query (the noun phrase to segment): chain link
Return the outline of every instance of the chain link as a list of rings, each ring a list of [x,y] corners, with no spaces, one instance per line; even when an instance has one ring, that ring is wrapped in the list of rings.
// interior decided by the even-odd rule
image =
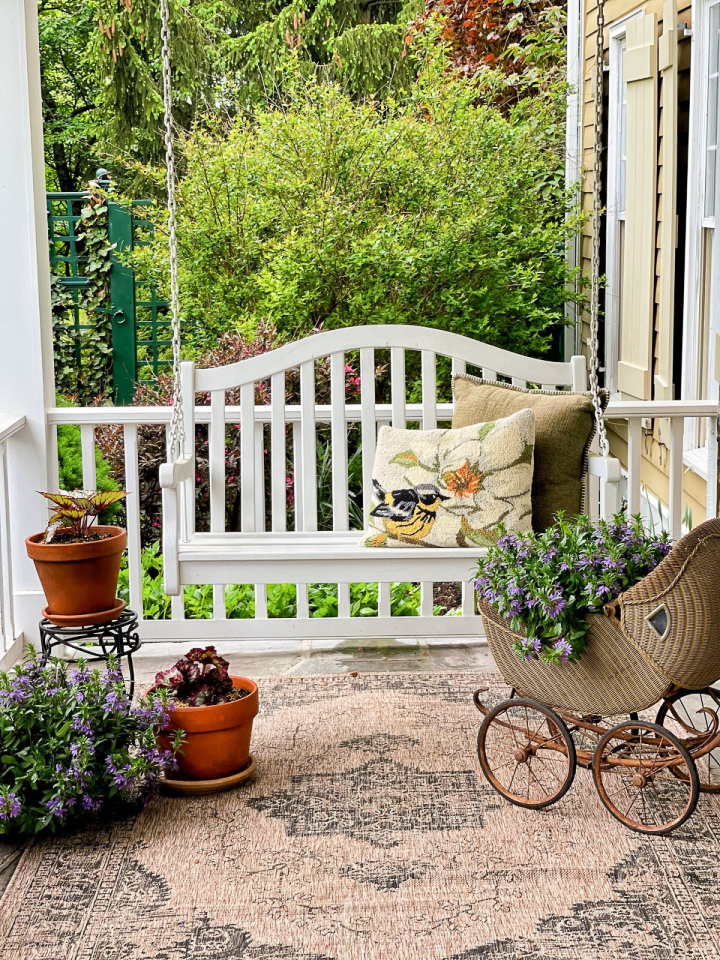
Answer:
[[[599,356],[600,265],[601,245],[602,182],[603,90],[604,50],[604,0],[598,0],[597,11],[594,88],[595,120],[593,155],[593,198],[592,231],[591,287],[590,300],[590,337],[589,382],[597,425],[600,450],[603,456],[608,456],[609,449],[598,376]]]
[[[182,455],[185,442],[185,428],[182,404],[182,391],[180,377],[181,329],[180,321],[176,221],[176,212],[174,140],[172,105],[171,60],[168,0],[160,0],[164,115],[164,136],[167,190],[168,230],[168,243],[170,267],[170,296],[172,339],[172,361],[174,380],[172,401],[173,405],[169,437],[169,457],[175,460]]]

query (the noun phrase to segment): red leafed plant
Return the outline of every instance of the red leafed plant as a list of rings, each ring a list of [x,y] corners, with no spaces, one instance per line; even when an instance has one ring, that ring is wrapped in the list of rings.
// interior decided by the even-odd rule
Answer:
[[[194,648],[181,658],[168,670],[159,672],[155,678],[155,689],[167,689],[171,697],[189,706],[208,706],[228,702],[234,689],[228,670],[229,662],[218,654],[214,645],[203,648]]]
[[[69,535],[81,539],[91,534],[91,523],[106,508],[118,502],[127,496],[127,492],[122,490],[104,491],[91,491],[75,490],[52,493],[40,491],[41,495],[50,501],[54,507],[54,511],[48,523],[44,539],[46,543],[50,542],[59,530],[67,531]]]
[[[440,36],[445,43],[452,68],[469,77],[475,76],[482,67],[498,68],[509,77],[526,73],[530,65],[523,53],[524,41],[551,25],[558,30],[562,19],[552,15],[561,11],[555,0],[426,0],[423,11],[411,26],[407,43],[411,43],[414,35],[423,33],[434,19],[441,18]],[[512,83],[507,92],[507,100],[512,100]]]

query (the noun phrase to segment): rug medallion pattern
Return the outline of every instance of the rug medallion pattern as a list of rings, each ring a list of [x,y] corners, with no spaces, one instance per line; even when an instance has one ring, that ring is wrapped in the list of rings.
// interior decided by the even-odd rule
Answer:
[[[252,743],[259,770],[254,782],[236,791],[207,798],[163,798],[134,818],[36,842],[26,853],[0,905],[0,960],[591,960],[720,960],[720,801],[703,794],[693,819],[669,838],[647,838],[627,831],[602,808],[587,771],[579,770],[569,795],[545,812],[526,811],[500,801],[479,773],[475,744],[479,720],[470,696],[483,679],[470,673],[268,678],[260,683],[261,707]],[[506,695],[501,681],[494,676],[491,700]]]

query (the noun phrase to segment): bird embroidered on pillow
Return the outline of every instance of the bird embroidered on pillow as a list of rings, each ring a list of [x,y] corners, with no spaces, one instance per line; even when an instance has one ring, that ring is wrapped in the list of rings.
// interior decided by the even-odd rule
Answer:
[[[531,409],[524,409],[505,418],[456,429],[415,430],[381,427],[378,436],[372,479],[373,502],[369,512],[369,527],[362,536],[361,545],[367,547],[458,547],[489,546],[497,542],[501,523],[507,532],[529,532],[531,528],[531,495],[534,441],[534,415]]]

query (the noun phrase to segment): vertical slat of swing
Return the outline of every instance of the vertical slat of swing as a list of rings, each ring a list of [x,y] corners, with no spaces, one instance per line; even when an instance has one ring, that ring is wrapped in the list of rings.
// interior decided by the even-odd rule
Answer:
[[[486,380],[495,381],[497,380],[497,372],[489,368],[483,367],[482,370],[482,378]]]
[[[300,364],[301,416],[301,466],[303,493],[303,529],[307,531],[317,531],[317,456],[315,406],[315,373],[313,360]]]
[[[333,527],[335,531],[349,531],[348,476],[348,449],[347,426],[345,412],[346,387],[345,378],[345,358],[344,353],[331,354],[330,363],[331,397],[331,437]],[[350,617],[350,606],[349,583],[338,583],[338,618],[346,618]]]
[[[349,527],[348,498],[348,465],[347,430],[345,412],[345,358],[343,352],[331,355],[331,437],[332,477],[333,531],[347,531]]]
[[[124,450],[124,482],[128,495],[126,499],[128,570],[130,607],[143,618],[141,545],[140,524],[140,494],[138,452],[138,424],[125,424],[123,428]]]
[[[94,431],[94,426],[91,424],[82,424],[80,428],[81,432],[81,450],[82,466],[83,488],[89,491],[95,491],[97,483],[96,474],[95,442]]]
[[[254,422],[254,440],[255,448],[254,452],[255,472],[255,525],[256,531],[264,531],[266,527],[265,504],[265,469],[264,426],[262,422]],[[267,619],[267,584],[255,584],[255,619]]]
[[[391,348],[391,391],[392,413],[392,426],[401,429],[406,428],[406,389],[405,366],[405,352],[403,348]]]
[[[313,531],[317,530],[317,474],[316,451],[315,390],[315,374],[314,361],[307,361],[300,365],[300,466],[302,510],[302,530]],[[309,617],[308,584],[302,583],[296,585],[297,595],[297,616],[304,619]]]
[[[255,474],[254,455],[255,451],[254,410],[254,382],[240,386],[241,425],[240,442],[241,518],[241,528],[243,533],[250,533],[255,531]]]
[[[361,437],[364,515],[366,529],[369,521],[369,514],[372,504],[372,472],[374,461],[376,444],[375,393],[375,373],[374,352],[373,348],[361,348],[360,353],[361,406]]]
[[[271,484],[272,530],[276,532],[284,532],[287,527],[286,456],[285,416],[285,373],[281,371],[271,377]]]
[[[293,421],[292,428],[293,479],[294,531],[301,531],[304,529],[302,508],[303,504],[303,486],[301,468],[301,430],[300,423]]]
[[[179,595],[171,597],[171,619],[185,619],[184,598],[184,588],[181,587]],[[171,424],[167,423],[165,428],[166,438],[166,456],[169,462],[172,458],[172,447],[170,439],[170,434]]]
[[[522,378],[516,377],[512,377],[512,385],[524,389],[527,387],[527,381]]]
[[[682,518],[683,514],[682,507],[683,485],[683,449],[684,417],[673,417],[671,421],[669,473],[669,497],[670,531],[673,540],[679,539],[682,534]]]
[[[375,359],[373,348],[361,348],[360,354],[361,408],[361,443],[363,490],[363,509],[365,528],[368,529],[370,512],[373,503],[372,476],[375,455],[377,434],[376,411]],[[378,583],[379,603],[381,595],[385,604],[383,584]]]
[[[422,404],[422,430],[434,429],[437,427],[437,378],[436,355],[429,351],[422,351],[421,358]],[[432,616],[433,604],[433,581],[422,581],[421,586],[421,616]]]
[[[211,417],[208,432],[208,453],[210,516],[210,532],[215,533],[224,533],[226,525],[225,519],[226,513],[226,441],[225,390],[213,390],[210,397]],[[226,619],[225,591],[225,584],[213,584],[213,619]]]
[[[640,418],[629,418],[628,425],[628,509],[631,515],[640,512],[641,496],[641,458],[642,426]]]

